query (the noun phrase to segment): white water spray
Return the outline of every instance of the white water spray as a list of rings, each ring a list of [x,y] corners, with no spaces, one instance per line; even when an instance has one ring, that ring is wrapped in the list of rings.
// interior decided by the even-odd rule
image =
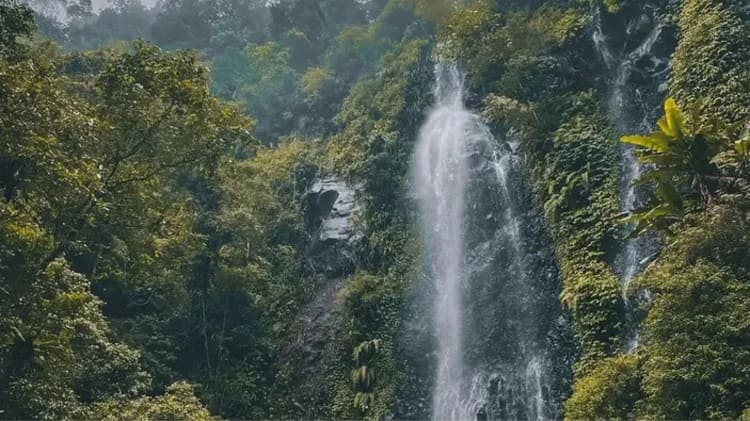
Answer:
[[[436,68],[435,104],[420,132],[415,154],[414,175],[426,241],[426,270],[434,285],[432,316],[437,344],[437,369],[432,398],[432,418],[436,420],[471,420],[480,417],[542,420],[548,417],[544,394],[546,369],[536,334],[539,330],[535,297],[528,284],[530,278],[525,267],[521,217],[518,212],[517,194],[512,185],[513,158],[511,149],[497,144],[489,128],[474,114],[467,110],[463,102],[463,76],[454,65],[438,64]],[[466,299],[469,288],[509,288],[508,296],[517,296],[507,314],[507,320],[482,319],[489,329],[494,325],[511,327],[504,334],[507,341],[503,346],[507,355],[503,357],[482,354],[482,363],[465,361],[475,343],[465,343],[467,338],[482,339],[470,319],[476,311]],[[466,197],[470,182],[481,180],[470,175],[485,177],[496,193],[495,201],[499,224],[493,241],[508,246],[506,260],[495,261],[490,258],[475,258],[483,252],[493,252],[478,245],[467,252],[466,223],[476,217],[475,204],[467,206]],[[479,268],[486,268],[485,264],[493,264],[492,272],[504,272],[504,284],[485,284],[490,279],[471,275]],[[469,264],[467,254],[474,256],[476,261]]]
[[[433,276],[435,288],[434,316],[438,350],[438,365],[433,397],[433,418],[438,420],[457,419],[470,419],[474,416],[469,411],[463,383],[464,370],[462,356],[462,284],[465,276],[463,227],[465,194],[468,175],[467,152],[465,142],[465,134],[474,117],[463,106],[463,79],[455,66],[438,65],[436,70],[435,107],[420,132],[415,157],[415,180],[420,202],[428,250],[432,267],[428,268]]]

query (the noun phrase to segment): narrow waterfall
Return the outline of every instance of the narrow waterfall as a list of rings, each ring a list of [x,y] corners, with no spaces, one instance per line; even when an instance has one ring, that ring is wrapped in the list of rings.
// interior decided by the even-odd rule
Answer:
[[[668,58],[660,57],[655,48],[662,40],[665,28],[649,10],[648,6],[634,18],[628,21],[617,49],[612,45],[618,42],[605,34],[602,11],[596,12],[593,38],[595,47],[609,72],[608,97],[607,103],[611,119],[618,135],[637,133],[645,133],[651,131],[665,90],[669,67]],[[616,270],[622,282],[622,293],[627,305],[631,306],[628,299],[628,290],[633,279],[640,272],[655,248],[653,239],[648,237],[627,239],[618,257]],[[622,159],[622,175],[620,191],[620,201],[623,212],[630,212],[638,208],[640,199],[639,194],[634,183],[640,176],[643,169],[635,157],[631,147],[623,145],[621,149]],[[629,351],[638,347],[638,337],[636,332],[630,332]],[[634,75],[638,76],[640,83],[634,81]]]
[[[415,153],[414,179],[425,236],[425,275],[431,282],[431,317],[435,340],[435,376],[432,388],[432,418],[436,420],[511,419],[543,420],[559,416],[559,388],[551,378],[556,354],[548,343],[549,333],[560,324],[559,306],[556,301],[558,280],[550,254],[527,238],[525,226],[528,222],[519,182],[520,178],[512,143],[497,140],[486,125],[464,106],[463,76],[455,66],[440,64],[436,65],[435,103],[420,131]]]

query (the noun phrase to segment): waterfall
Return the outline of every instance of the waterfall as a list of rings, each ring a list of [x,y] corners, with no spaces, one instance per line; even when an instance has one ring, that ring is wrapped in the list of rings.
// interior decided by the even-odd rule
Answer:
[[[517,160],[510,143],[498,142],[480,118],[465,108],[463,76],[456,66],[438,63],[436,67],[435,103],[420,131],[414,157],[414,179],[425,240],[425,275],[431,283],[431,315],[435,344],[435,375],[432,387],[432,418],[436,420],[509,419],[541,420],[556,417],[559,412],[555,400],[559,400],[550,381],[551,362],[556,357],[548,352],[546,338],[559,316],[559,306],[556,302],[557,291],[548,287],[558,279],[546,268],[527,264],[528,260],[541,259],[542,251],[529,249],[524,227],[525,219],[518,181]]]
[[[602,12],[598,11],[595,17],[593,39],[596,49],[609,72],[609,90],[607,103],[611,118],[618,135],[645,133],[652,130],[655,116],[654,109],[661,104],[660,94],[658,100],[632,81],[635,72],[652,84],[656,83],[658,92],[666,89],[666,78],[668,71],[668,62],[657,57],[653,49],[661,39],[665,27],[653,16],[643,13],[636,18],[629,21],[624,31],[625,42],[619,51],[614,51],[611,40],[604,32],[602,20]],[[617,259],[616,270],[622,282],[622,294],[627,306],[631,307],[628,297],[628,290],[632,281],[642,268],[654,250],[653,238],[645,237],[627,239]],[[622,145],[621,150],[622,174],[620,192],[620,204],[623,212],[631,212],[638,208],[640,199],[634,182],[640,177],[643,169],[634,155],[632,147]],[[638,346],[638,337],[636,332],[630,332],[631,337],[628,346],[630,352]]]
[[[433,415],[435,419],[471,419],[464,394],[462,350],[462,284],[465,276],[464,263],[464,236],[463,231],[465,194],[468,175],[468,166],[465,134],[474,117],[463,107],[463,80],[456,67],[439,65],[436,71],[435,99],[437,103],[420,132],[415,158],[415,175],[432,266],[430,270],[434,278],[436,297],[434,304],[435,326],[438,350],[438,364],[433,405]]]

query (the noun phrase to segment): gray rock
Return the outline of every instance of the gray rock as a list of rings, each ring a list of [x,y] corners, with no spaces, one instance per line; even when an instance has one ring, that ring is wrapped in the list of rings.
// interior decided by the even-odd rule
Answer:
[[[325,242],[331,240],[353,242],[361,238],[362,234],[354,227],[353,219],[361,209],[356,197],[356,190],[340,179],[335,177],[328,177],[315,182],[309,193],[313,202],[317,202],[316,211],[318,235],[319,240]]]
[[[309,230],[314,240],[308,255],[308,260],[315,272],[323,274],[330,278],[346,276],[354,271],[357,258],[360,241],[364,236],[360,226],[356,222],[357,215],[361,212],[361,206],[357,198],[357,188],[352,186],[339,177],[331,176],[318,179],[308,191],[306,216]]]

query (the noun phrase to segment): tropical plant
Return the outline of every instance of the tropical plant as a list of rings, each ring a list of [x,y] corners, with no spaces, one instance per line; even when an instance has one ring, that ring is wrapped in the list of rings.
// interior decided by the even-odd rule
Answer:
[[[356,346],[353,352],[353,358],[357,367],[351,372],[352,384],[355,391],[354,406],[362,411],[366,411],[374,400],[374,390],[376,378],[374,369],[372,367],[373,360],[381,349],[382,343],[378,338],[373,340],[365,341]]]
[[[707,208],[713,205],[722,193],[731,191],[736,187],[746,184],[750,141],[745,136],[738,141],[741,126],[724,124],[714,119],[705,118],[702,114],[703,107],[700,101],[694,105],[689,118],[684,115],[674,100],[669,97],[664,104],[665,115],[657,122],[658,130],[648,135],[622,136],[621,142],[637,147],[636,154],[639,162],[649,168],[635,183],[647,187],[651,197],[646,206],[623,220],[627,223],[636,223],[636,235],[652,229],[668,230],[671,224],[682,219],[686,213]]]

